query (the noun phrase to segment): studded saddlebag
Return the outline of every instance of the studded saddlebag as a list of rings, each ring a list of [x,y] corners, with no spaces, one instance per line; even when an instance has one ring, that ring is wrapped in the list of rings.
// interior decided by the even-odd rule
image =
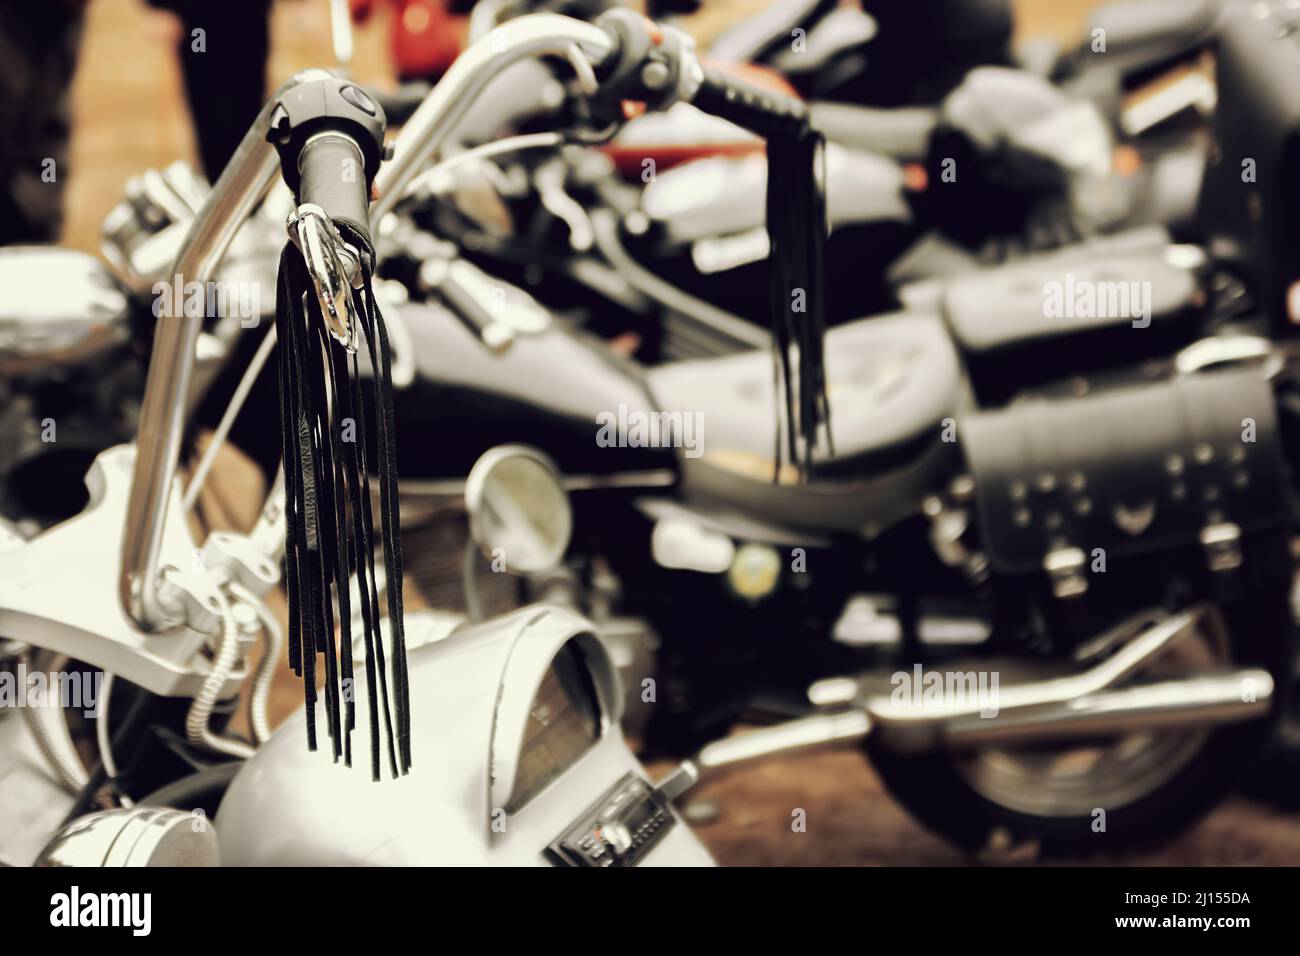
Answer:
[[[993,569],[1005,575],[1048,571],[1056,579],[1069,574],[1097,547],[1111,556],[1137,555],[1200,544],[1211,570],[1230,570],[1240,563],[1240,539],[1282,526],[1285,522],[1284,477],[1271,387],[1258,371],[1241,369],[1202,373],[1165,382],[1120,388],[1076,399],[1032,399],[960,421],[960,440],[975,479],[980,533]]]

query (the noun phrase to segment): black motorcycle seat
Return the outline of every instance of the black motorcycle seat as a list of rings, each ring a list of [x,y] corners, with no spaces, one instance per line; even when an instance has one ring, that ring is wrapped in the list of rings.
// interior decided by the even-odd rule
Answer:
[[[954,415],[965,399],[966,390],[956,350],[939,316],[905,312],[860,320],[834,328],[827,334],[826,351],[833,453],[823,440],[816,454],[813,480],[803,483],[772,483],[776,415],[771,354],[761,351],[674,363],[648,371],[648,387],[659,410],[699,415],[699,450],[681,456],[686,493],[721,500],[761,519],[789,526],[861,529],[888,524],[910,511],[946,469],[955,445],[942,439],[944,420]]]
[[[1047,261],[1028,261],[974,273],[951,281],[942,297],[942,312],[963,351],[981,353],[1044,340],[1068,337],[1107,328],[1163,322],[1188,310],[1196,300],[1198,286],[1192,270],[1169,262],[1165,248],[1100,255],[1081,260],[1052,255]]]

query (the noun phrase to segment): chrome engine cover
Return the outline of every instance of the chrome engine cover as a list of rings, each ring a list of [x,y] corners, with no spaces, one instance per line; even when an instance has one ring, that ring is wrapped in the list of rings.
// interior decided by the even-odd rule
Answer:
[[[103,263],[91,256],[74,250],[48,247],[18,246],[0,249],[0,373],[14,375],[79,364],[94,358],[128,338],[129,301]]]

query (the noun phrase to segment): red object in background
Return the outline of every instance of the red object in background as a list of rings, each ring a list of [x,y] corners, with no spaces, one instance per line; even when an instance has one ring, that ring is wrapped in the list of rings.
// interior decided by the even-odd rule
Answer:
[[[402,80],[419,79],[435,80],[442,75],[463,49],[468,29],[467,17],[450,14],[442,0],[385,0],[392,8],[393,16],[390,43],[395,69]],[[358,22],[364,22],[382,0],[351,0],[352,16]]]

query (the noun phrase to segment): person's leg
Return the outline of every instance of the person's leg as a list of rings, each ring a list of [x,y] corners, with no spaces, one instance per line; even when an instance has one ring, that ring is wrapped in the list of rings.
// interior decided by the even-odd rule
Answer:
[[[266,64],[269,52],[269,0],[224,0],[220,3],[188,2],[180,6],[182,30],[178,48],[203,171],[210,181],[216,181],[264,102]]]
[[[1014,20],[1011,0],[864,0],[863,7],[877,22],[880,34],[865,47],[869,66],[854,84],[852,94],[842,98],[868,105],[891,106],[939,103],[973,66],[1008,63]]]
[[[71,88],[84,16],[82,4],[54,0],[42,3],[0,4],[0,112],[0,245],[23,243],[52,243],[58,240],[62,224],[62,199],[68,172],[68,153],[71,119]]]

